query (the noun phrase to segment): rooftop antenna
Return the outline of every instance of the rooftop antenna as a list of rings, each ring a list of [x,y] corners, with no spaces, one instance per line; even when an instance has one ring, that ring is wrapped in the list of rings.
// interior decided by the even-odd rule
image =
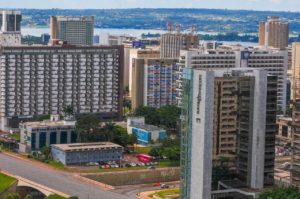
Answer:
[[[178,24],[176,26],[176,33],[179,34],[180,34],[181,30],[181,26],[182,25]]]
[[[172,22],[168,22],[167,25],[167,29],[169,33],[172,33],[173,31],[173,23]]]
[[[196,32],[196,25],[194,23],[191,27],[191,33],[193,36]]]

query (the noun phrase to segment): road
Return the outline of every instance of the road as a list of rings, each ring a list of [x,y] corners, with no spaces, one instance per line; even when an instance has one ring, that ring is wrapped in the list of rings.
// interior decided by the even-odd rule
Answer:
[[[79,199],[131,199],[134,198],[113,192],[101,190],[100,188],[80,181],[78,179],[74,178],[72,174],[67,172],[59,171],[47,168],[41,167],[37,164],[31,162],[16,158],[0,153],[0,169],[4,170],[10,173],[30,180],[45,186],[59,191],[65,193],[69,195],[75,195],[79,197]]]

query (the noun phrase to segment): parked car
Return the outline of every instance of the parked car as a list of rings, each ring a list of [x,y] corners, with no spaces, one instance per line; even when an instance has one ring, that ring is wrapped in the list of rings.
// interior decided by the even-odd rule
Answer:
[[[163,188],[170,188],[170,186],[165,184],[161,184],[160,187]]]

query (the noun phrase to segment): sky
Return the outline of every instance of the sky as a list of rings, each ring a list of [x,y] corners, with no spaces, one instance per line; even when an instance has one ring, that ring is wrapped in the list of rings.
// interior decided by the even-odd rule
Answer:
[[[300,11],[300,0],[0,0],[0,8],[36,8],[41,9],[45,8],[78,9],[85,9],[92,8],[96,9],[113,8],[207,8],[236,9],[259,10],[289,11]]]

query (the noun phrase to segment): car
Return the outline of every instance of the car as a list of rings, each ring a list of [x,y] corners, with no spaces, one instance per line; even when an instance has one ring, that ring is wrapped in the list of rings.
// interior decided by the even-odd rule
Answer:
[[[106,168],[105,165],[102,165],[98,168],[105,169]]]
[[[158,162],[154,162],[154,165],[158,165],[159,163]]]
[[[161,184],[160,187],[163,188],[170,188],[169,185],[165,184]]]
[[[106,169],[111,168],[111,166],[107,164],[105,166]]]
[[[133,167],[134,167],[138,166],[134,163],[129,164]]]
[[[87,166],[95,166],[95,162],[90,162],[85,165]]]
[[[145,163],[140,163],[141,166],[145,166]]]

